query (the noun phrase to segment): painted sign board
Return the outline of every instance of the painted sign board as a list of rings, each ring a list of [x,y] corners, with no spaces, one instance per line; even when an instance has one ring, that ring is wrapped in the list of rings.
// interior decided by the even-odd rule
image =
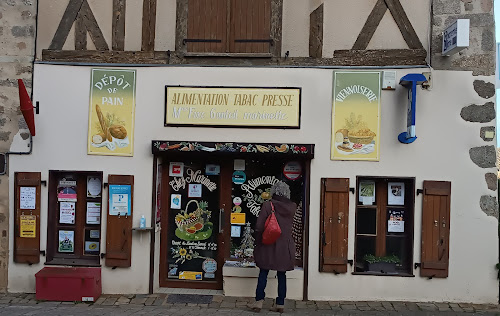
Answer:
[[[88,154],[103,155],[128,156],[133,156],[133,148],[135,113],[135,96],[136,74],[136,70],[118,69],[92,69],[89,114],[88,139],[87,146]]]
[[[301,88],[231,87],[201,87],[179,86],[166,86],[165,126],[232,126],[255,127],[300,128]]]
[[[457,19],[454,23],[444,30],[443,34],[442,51],[442,56],[449,56],[458,52],[465,48],[469,47],[469,37],[470,19]]]

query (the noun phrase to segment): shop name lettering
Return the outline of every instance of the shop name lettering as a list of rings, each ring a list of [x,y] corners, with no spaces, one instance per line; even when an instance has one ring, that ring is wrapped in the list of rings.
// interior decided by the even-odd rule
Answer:
[[[104,89],[110,94],[114,94],[118,93],[119,89],[125,90],[126,88],[131,87],[130,83],[124,79],[124,75],[117,77],[112,75],[108,77],[106,74],[99,81],[94,84],[94,87],[101,91]],[[119,97],[103,96],[102,99],[102,105],[124,105],[123,97]],[[109,86],[115,86],[113,87],[107,87]]]
[[[169,183],[174,191],[177,191],[182,188],[183,190],[186,186],[186,183],[198,183],[202,184],[206,186],[208,190],[213,191],[217,188],[217,185],[205,176],[201,174],[200,170],[195,171],[191,169],[186,169],[187,177],[174,177]]]
[[[338,102],[343,102],[346,98],[352,94],[360,94],[366,97],[370,103],[373,101],[377,100],[377,97],[375,93],[370,89],[364,86],[358,85],[352,85],[341,90],[337,95],[335,100]]]
[[[259,186],[264,185],[273,185],[280,181],[274,176],[264,176],[250,180],[246,183],[241,185],[241,189],[247,192],[246,197],[247,201],[248,199],[247,206],[253,215],[258,216],[261,208],[261,204],[255,200],[253,191],[255,191]]]
[[[208,111],[193,106],[245,106],[256,107],[264,110],[275,107],[289,107],[294,105],[294,95],[290,94],[286,95],[276,94],[266,94],[262,95],[258,94],[232,94],[188,93],[174,93],[170,103],[173,105],[182,105],[178,107],[173,106],[173,118],[179,118],[184,113],[191,119],[203,119],[207,118],[214,119],[238,119],[242,117],[245,120],[286,120],[288,115],[279,110],[268,112],[246,112],[240,113],[238,109],[221,111],[216,108],[212,108]]]
[[[209,250],[213,251],[217,250],[217,243],[208,242],[203,242],[197,241],[199,242],[187,241],[178,241],[172,240],[172,246],[181,246],[187,248],[191,250]]]

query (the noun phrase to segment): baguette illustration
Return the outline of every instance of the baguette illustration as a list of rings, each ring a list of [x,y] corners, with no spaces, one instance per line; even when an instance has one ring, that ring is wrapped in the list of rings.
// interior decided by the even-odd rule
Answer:
[[[108,129],[106,125],[106,122],[99,105],[97,103],[96,105],[96,111],[102,131],[103,134],[106,135],[106,138],[108,141],[112,141],[111,136]]]

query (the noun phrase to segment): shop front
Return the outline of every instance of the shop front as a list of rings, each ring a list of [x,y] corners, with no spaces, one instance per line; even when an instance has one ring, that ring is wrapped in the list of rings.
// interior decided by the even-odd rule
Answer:
[[[246,288],[239,283],[245,275],[245,270],[255,271],[253,258],[253,250],[255,246],[254,228],[262,203],[271,199],[270,190],[271,186],[279,181],[283,181],[291,187],[292,200],[299,206],[294,218],[293,237],[296,245],[295,254],[297,268],[295,274],[300,274],[299,282],[303,282],[304,245],[303,240],[307,210],[304,206],[308,197],[307,186],[310,162],[314,154],[314,145],[295,144],[190,142],[162,141],[152,141],[153,153],[157,161],[161,184],[158,191],[159,211],[157,221],[161,223],[160,260],[159,274],[161,287],[179,287],[213,289],[222,290],[224,285],[226,295],[237,295],[243,293],[250,295],[253,290],[241,291]],[[296,297],[302,298],[303,284],[294,291]],[[231,291],[227,287],[240,287]]]
[[[394,90],[380,89],[385,70],[340,70],[336,69],[213,67],[97,67],[35,64],[34,98],[44,110],[36,117],[37,135],[33,140],[33,154],[16,157],[9,162],[10,177],[20,180],[11,189],[11,260],[9,264],[9,292],[35,292],[35,274],[47,266],[99,269],[102,279],[102,293],[153,293],[175,288],[221,290],[228,296],[253,296],[258,271],[253,262],[254,237],[252,231],[262,203],[270,199],[269,188],[278,180],[290,185],[293,201],[298,205],[293,224],[296,268],[288,273],[288,298],[323,300],[387,300],[495,302],[497,285],[494,268],[473,269],[478,258],[494,267],[498,253],[475,245],[496,235],[498,220],[483,213],[477,203],[487,189],[468,156],[456,152],[468,152],[471,131],[465,127],[455,104],[473,99],[465,89],[455,89],[455,84],[472,80],[466,73],[433,72],[434,90],[417,90],[416,132],[419,138],[410,145],[398,142],[398,134],[407,128],[407,87],[399,86]],[[419,68],[391,69],[399,77],[423,71]],[[269,296],[274,296],[275,278],[269,274]]]

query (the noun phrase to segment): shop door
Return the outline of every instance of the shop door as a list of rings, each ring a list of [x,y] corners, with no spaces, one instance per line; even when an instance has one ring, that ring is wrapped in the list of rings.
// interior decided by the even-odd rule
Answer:
[[[160,286],[165,287],[211,289],[222,289],[222,267],[224,263],[224,236],[223,232],[224,210],[224,205],[221,201],[222,189],[221,165],[204,161],[184,161],[180,163],[168,162],[163,164],[162,177],[162,222],[160,264]]]

